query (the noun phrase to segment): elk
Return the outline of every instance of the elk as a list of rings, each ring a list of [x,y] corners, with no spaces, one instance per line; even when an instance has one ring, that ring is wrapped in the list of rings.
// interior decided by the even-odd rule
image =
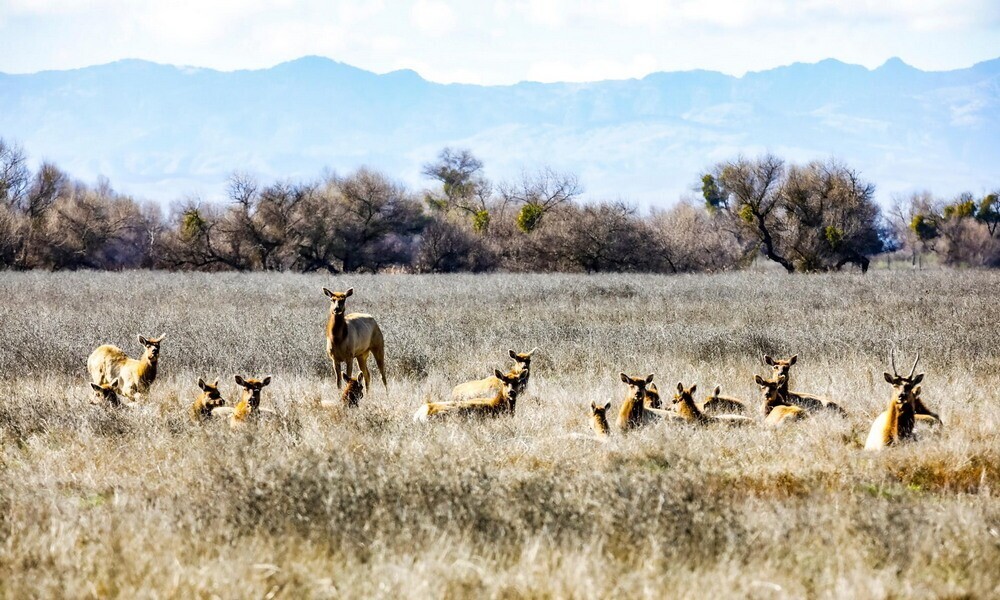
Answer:
[[[502,382],[503,386],[493,397],[439,402],[426,402],[415,413],[413,419],[419,423],[452,415],[469,416],[479,417],[484,416],[497,417],[503,415],[514,416],[517,398],[527,377],[527,372],[503,374],[500,370],[494,370],[494,376]]]
[[[139,334],[138,341],[144,348],[144,353],[139,360],[129,358],[121,349],[113,345],[102,345],[95,349],[88,358],[87,367],[93,383],[100,385],[110,384],[113,380],[118,380],[116,390],[130,401],[137,401],[141,395],[146,394],[156,377],[160,345],[165,337],[165,333],[157,338],[147,338]]]
[[[694,400],[697,384],[686,389],[680,381],[677,386],[677,393],[674,397],[673,401],[677,415],[684,421],[701,425],[716,423],[722,423],[735,426],[745,425],[752,421],[746,416],[728,414],[720,415],[706,415],[699,409]]]
[[[264,417],[273,418],[274,412],[260,409],[261,395],[262,389],[270,384],[272,377],[268,376],[261,380],[255,379],[245,379],[239,375],[235,375],[235,382],[243,388],[240,399],[234,407],[230,416],[230,426],[233,430],[242,428],[249,424],[255,424]]]
[[[454,387],[451,394],[452,400],[459,400],[469,398],[487,397],[495,394],[503,385],[500,379],[494,376],[484,378],[460,384]],[[511,349],[507,352],[515,363],[510,373],[515,374],[522,372],[526,374],[522,387],[518,390],[518,394],[523,394],[530,378],[530,367],[532,356],[540,350],[536,347],[525,353],[518,353]]]
[[[915,407],[916,397],[919,393],[919,384],[923,379],[924,373],[914,375],[919,358],[918,353],[908,376],[902,376],[898,374],[894,360],[894,353],[890,353],[890,361],[893,371],[891,375],[885,371],[884,378],[893,388],[893,393],[885,411],[879,414],[874,421],[865,444],[865,449],[876,451],[912,438],[916,417]],[[926,407],[921,403],[922,408],[926,411]]]
[[[360,401],[363,397],[364,387],[361,376],[349,378],[342,394],[341,401],[341,405],[348,407],[357,407]]]
[[[117,378],[106,384],[91,383],[94,394],[91,400],[91,404],[100,405],[105,404],[116,408],[122,406],[122,404],[116,392],[120,382]]]
[[[341,362],[346,362],[346,377],[351,378],[353,370],[353,361],[357,360],[359,368],[364,378],[365,388],[371,389],[368,356],[373,355],[384,385],[387,391],[384,358],[384,339],[380,328],[372,315],[361,313],[346,314],[346,299],[353,294],[353,287],[344,292],[334,292],[324,287],[323,292],[331,300],[330,313],[326,328],[327,352],[333,363],[337,378],[338,389],[342,386]]]
[[[213,417],[230,416],[233,410],[219,410],[225,408],[225,401],[222,397],[218,387],[219,383],[218,379],[213,383],[207,383],[203,378],[199,378],[197,383],[202,392],[194,401],[190,408],[190,416],[192,421],[197,422],[202,422]]]
[[[703,402],[700,407],[701,411],[708,414],[745,413],[747,408],[743,402],[735,398],[721,395],[721,386],[716,386],[712,395],[708,396]]]
[[[756,374],[755,382],[760,386],[763,398],[762,411],[765,418],[765,425],[769,427],[778,427],[790,422],[805,418],[808,414],[802,407],[785,404],[779,393],[780,388],[785,384],[786,375],[779,375],[775,380],[765,380]]]
[[[647,395],[647,388],[652,382],[655,374],[650,374],[645,378],[631,378],[623,372],[619,374],[622,382],[629,386],[629,392],[625,399],[619,412],[617,424],[621,432],[627,432],[642,426],[647,423],[652,415],[646,407]]]
[[[776,380],[784,376],[782,385],[779,392],[784,404],[798,406],[808,411],[826,410],[846,417],[846,413],[837,403],[816,395],[789,390],[790,368],[797,360],[797,354],[786,360],[776,359],[766,355],[764,359],[765,363],[771,366]]]
[[[607,402],[604,406],[600,406],[591,401],[591,422],[594,433],[598,440],[605,441],[610,437],[610,429],[607,417],[607,411],[611,408],[611,403]]]
[[[647,409],[657,410],[662,409],[662,400],[655,383],[650,382],[646,387],[644,407]]]

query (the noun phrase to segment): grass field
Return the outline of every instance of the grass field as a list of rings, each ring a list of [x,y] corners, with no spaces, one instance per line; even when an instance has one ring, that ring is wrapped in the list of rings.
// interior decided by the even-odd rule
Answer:
[[[1000,596],[1000,274],[977,272],[880,272],[863,275],[739,274],[707,276],[313,276],[274,274],[0,273],[0,594],[4,597],[650,597],[851,598]],[[589,402],[611,400],[616,412],[627,390],[617,373],[653,374],[664,392],[682,381],[706,394],[715,386],[758,405],[754,373],[767,374],[760,354],[798,355],[791,386],[839,400],[850,417],[820,416],[784,430],[697,428],[660,423],[602,445],[586,439]],[[322,336],[328,305],[320,287],[356,289],[347,310],[371,312],[386,334],[389,391],[374,387],[355,412],[318,410],[312,401],[338,398]],[[506,350],[541,347],[527,392],[512,419],[415,425],[410,416],[426,397],[445,398],[452,385],[507,366]],[[155,335],[165,331],[158,378],[144,408],[118,411],[89,405],[85,358],[100,343],[115,343],[136,357],[136,334]],[[920,350],[924,400],[945,422],[939,431],[921,429],[917,442],[872,455],[861,449],[871,421],[889,399],[891,389],[882,377],[892,347],[903,370]],[[235,394],[234,374],[274,376],[262,403],[284,416],[279,426],[242,432],[188,422],[198,376],[219,377],[228,400]]]

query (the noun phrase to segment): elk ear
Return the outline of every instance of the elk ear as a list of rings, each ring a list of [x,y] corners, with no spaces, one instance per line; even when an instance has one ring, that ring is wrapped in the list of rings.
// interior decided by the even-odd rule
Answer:
[[[606,403],[604,409],[606,411],[610,409],[611,407],[611,403],[610,401]]]
[[[647,385],[652,383],[653,379],[655,375],[651,373],[646,377],[645,382]]]
[[[754,380],[759,386],[764,386],[766,382],[765,381],[760,375],[755,375]]]
[[[268,376],[263,379],[261,386],[263,387],[269,385],[271,382],[271,376]]]
[[[114,390],[116,390],[120,389],[120,383],[121,385],[120,377],[117,377],[109,383],[110,387]]]
[[[697,387],[697,383],[690,388],[690,393],[693,395],[696,391]]]
[[[631,384],[631,382],[628,376],[623,372],[621,374],[620,372],[620,377],[621,381],[627,384]]]
[[[147,345],[148,341],[144,336],[138,334],[137,339],[138,337],[138,342],[142,345]]]
[[[333,298],[333,292],[325,288],[323,288],[323,293],[327,295],[325,296],[328,298]]]
[[[592,400],[591,405],[592,410],[596,410],[597,408],[597,406],[595,402],[593,401]]]
[[[235,381],[238,385],[246,387],[245,386],[246,383],[243,377],[239,375],[235,375]]]
[[[716,386],[713,396],[717,397],[720,395],[721,391],[721,386]]]
[[[678,393],[682,393],[684,392],[684,388],[682,383],[678,381],[677,388]]]
[[[498,369],[494,369],[494,376],[497,378],[502,380],[504,378],[504,374]]]
[[[345,297],[350,297],[353,293],[353,288],[349,288],[345,293]]]
[[[922,374],[917,375],[912,381],[913,385],[918,384],[923,380],[925,373],[920,373]]]
[[[206,389],[206,383],[203,378],[199,378],[197,382],[198,387],[204,391],[208,391]]]
[[[885,381],[891,384],[894,384],[894,378],[888,372],[884,372],[884,375]]]
[[[535,353],[539,351],[539,349],[538,347],[534,347],[534,348],[526,354],[530,357],[534,355]]]
[[[764,360],[765,364],[772,366],[774,365],[774,360],[768,355],[764,355]]]
[[[517,355],[513,349],[509,349],[509,356],[512,358],[516,359],[517,357]]]
[[[94,391],[101,392],[103,391],[100,385],[92,382],[91,384],[90,384]]]
[[[217,378],[212,385],[212,387],[217,388],[219,384],[219,379]]]
[[[797,359],[797,355],[793,355],[789,360],[788,362],[789,366],[793,365],[796,363]]]

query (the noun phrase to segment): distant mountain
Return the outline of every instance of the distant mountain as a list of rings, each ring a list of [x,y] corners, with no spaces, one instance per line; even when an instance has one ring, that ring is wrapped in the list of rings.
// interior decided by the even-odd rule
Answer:
[[[658,73],[640,79],[586,83],[524,83],[508,86],[443,85],[427,81],[410,70],[379,75],[323,58],[307,57],[263,70],[223,72],[129,60],[75,70],[19,75],[0,74],[0,136],[21,142],[34,160],[49,159],[85,180],[106,174],[117,189],[145,197],[167,200],[193,194],[217,197],[232,170],[254,171],[264,179],[316,177],[325,167],[342,173],[367,164],[415,186],[425,185],[419,169],[446,145],[469,148],[485,161],[489,177],[500,180],[541,164],[578,173],[590,198],[621,198],[648,205],[667,205],[695,186],[700,170],[722,159],[769,150],[796,161],[836,155],[876,183],[883,201],[896,192],[926,188],[943,195],[967,189],[977,192],[1000,185],[1000,58],[951,72],[923,72],[894,58],[875,70],[831,60],[793,65],[736,77],[705,71]]]

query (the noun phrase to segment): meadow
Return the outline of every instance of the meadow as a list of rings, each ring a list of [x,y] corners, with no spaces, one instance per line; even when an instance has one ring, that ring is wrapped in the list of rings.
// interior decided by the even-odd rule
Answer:
[[[1000,328],[997,309],[1000,274],[974,271],[903,271],[795,276],[754,272],[692,276],[580,275],[327,276],[290,274],[0,273],[0,597],[254,598],[603,597],[878,598],[997,597],[1000,593]],[[602,445],[588,439],[590,402],[611,402],[615,414],[627,390],[617,374],[654,375],[662,392],[697,382],[700,397],[715,387],[758,406],[754,374],[768,375],[764,355],[798,356],[791,387],[837,399],[849,416],[821,415],[783,429],[707,427],[656,423]],[[314,402],[339,398],[324,347],[328,305],[321,287],[355,290],[347,310],[372,313],[385,333],[389,388],[373,383],[356,411],[319,409]],[[453,385],[508,366],[507,350],[538,347],[529,384],[513,418],[417,424],[410,417],[426,398],[445,399]],[[91,404],[85,362],[93,347],[112,342],[136,357],[141,351],[135,336],[165,334],[157,379],[142,408],[116,410]],[[892,348],[903,370],[920,350],[924,401],[942,417],[944,428],[919,430],[919,440],[874,454],[861,450],[871,422],[889,400],[891,389],[882,378]],[[199,377],[218,379],[230,404],[235,394],[234,374],[274,377],[262,403],[282,415],[278,425],[233,433],[220,423],[192,424],[187,414]]]

